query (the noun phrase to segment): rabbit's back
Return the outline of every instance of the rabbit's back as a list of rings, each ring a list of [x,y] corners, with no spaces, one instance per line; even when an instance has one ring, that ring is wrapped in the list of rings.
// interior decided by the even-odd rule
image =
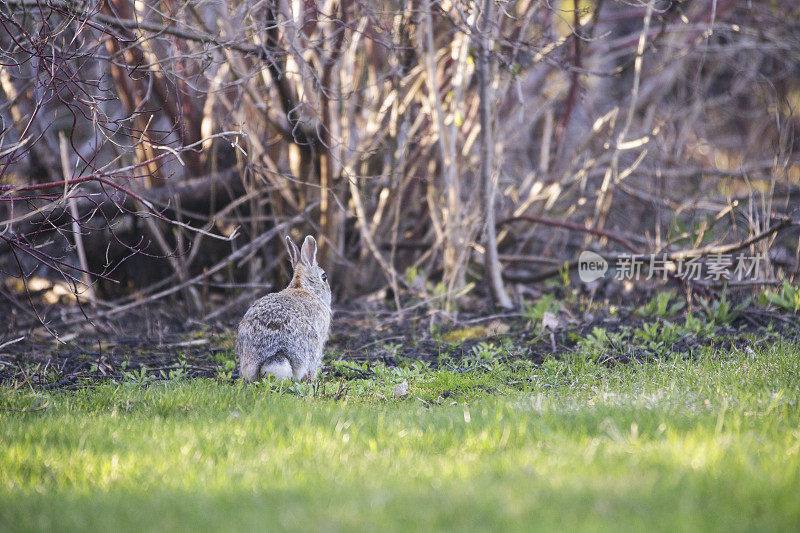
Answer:
[[[316,372],[316,367],[321,359],[322,349],[327,338],[330,319],[330,308],[318,298],[302,289],[288,288],[280,292],[269,294],[256,301],[248,310],[239,324],[236,352],[240,362],[240,374],[245,380],[250,381],[258,378],[262,365],[275,359],[281,362],[286,359],[291,366],[292,373],[296,379],[302,379],[310,371]]]

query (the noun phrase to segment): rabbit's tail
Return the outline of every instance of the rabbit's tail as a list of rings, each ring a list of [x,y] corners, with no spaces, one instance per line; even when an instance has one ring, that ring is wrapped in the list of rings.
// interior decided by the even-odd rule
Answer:
[[[287,379],[293,377],[293,370],[287,358],[281,354],[277,354],[269,358],[260,366],[260,376],[272,375],[279,379]]]
[[[281,352],[263,359],[249,358],[243,358],[240,370],[241,377],[246,381],[254,381],[266,375],[272,375],[279,379],[285,379],[293,377],[293,370],[289,361]]]

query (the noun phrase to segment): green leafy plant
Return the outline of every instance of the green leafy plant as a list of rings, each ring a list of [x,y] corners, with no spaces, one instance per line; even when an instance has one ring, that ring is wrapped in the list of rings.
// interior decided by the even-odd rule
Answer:
[[[186,378],[186,371],[184,367],[179,367],[174,369],[170,369],[168,373],[161,369],[160,374],[162,379],[172,381],[177,381]]]
[[[56,383],[60,378],[60,372],[55,367],[51,367],[46,370],[45,375],[46,381],[49,383]]]
[[[766,306],[774,306],[784,310],[797,313],[800,309],[800,286],[794,285],[784,280],[782,287],[778,290],[767,289],[759,295],[759,303]]]
[[[671,322],[666,321],[662,323],[661,328],[659,335],[659,339],[666,344],[671,345],[678,341],[680,338],[682,333],[679,327],[675,324]]]
[[[579,348],[586,350],[599,350],[603,349],[607,346],[609,338],[606,329],[604,328],[595,327],[589,335],[579,340],[577,344]]]
[[[177,381],[188,377],[188,362],[185,354],[178,354],[178,367],[171,369],[167,372],[163,370],[160,371],[160,376],[162,380]]]
[[[127,371],[123,372],[123,378],[125,382],[140,386],[146,386],[154,380],[154,375],[149,374],[145,365],[141,365],[138,370]]]
[[[221,350],[215,353],[214,356],[215,361],[220,364],[224,364],[228,361],[235,360],[235,355],[234,350],[230,349],[231,350]]]
[[[579,349],[593,353],[595,352],[607,350],[610,348],[615,349],[626,342],[630,337],[630,329],[625,327],[616,332],[609,332],[604,328],[598,327],[594,327],[591,333],[578,341],[577,345]]]
[[[495,344],[482,342],[472,348],[470,360],[474,362],[488,362],[497,358],[501,353],[501,348]]]
[[[640,339],[645,340],[656,340],[658,336],[658,324],[659,323],[655,322],[643,324],[641,329],[640,329],[635,332],[635,336]]]
[[[648,349],[655,350],[670,349],[674,343],[678,341],[682,334],[681,329],[671,322],[664,321],[660,323],[656,322],[647,323],[643,324],[641,328],[635,331],[634,337],[645,344]]]
[[[696,316],[689,312],[686,316],[683,328],[684,332],[691,334],[700,339],[708,338],[716,332],[717,326],[712,322],[708,322]]]
[[[555,300],[554,296],[546,293],[533,304],[526,302],[522,314],[532,326],[540,330],[543,317],[545,313],[557,313],[561,307],[561,303]]]
[[[231,381],[233,378],[233,372],[236,366],[235,361],[229,359],[220,365],[217,369],[216,376],[218,380],[223,381]]]
[[[685,302],[680,298],[676,298],[675,291],[663,291],[656,294],[646,305],[642,306],[637,310],[637,314],[643,316],[647,316],[663,318],[671,318],[678,314],[685,306]]]
[[[294,394],[300,397],[309,396],[312,392],[312,384],[303,382],[290,380],[286,388],[287,392]]]
[[[750,298],[735,306],[727,298],[726,292],[724,289],[719,298],[710,302],[706,299],[699,299],[705,316],[710,323],[721,326],[731,324],[750,303]]]
[[[355,361],[336,360],[332,361],[330,370],[328,371],[331,376],[342,377],[349,379],[363,379],[372,377],[376,374],[367,361],[360,363]]]
[[[391,369],[393,375],[400,378],[408,378],[421,376],[425,372],[429,370],[428,365],[421,361],[415,360],[411,361],[405,362]]]

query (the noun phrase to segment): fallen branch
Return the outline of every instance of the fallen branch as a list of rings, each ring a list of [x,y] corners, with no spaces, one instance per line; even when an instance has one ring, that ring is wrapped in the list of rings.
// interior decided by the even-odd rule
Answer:
[[[726,245],[711,245],[704,247],[677,251],[666,254],[658,259],[670,262],[675,262],[691,258],[699,258],[711,255],[726,254],[731,254],[769,237],[786,228],[800,226],[800,221],[794,221],[788,218],[781,218],[779,222],[763,231],[743,241]],[[557,267],[538,274],[527,276],[506,273],[502,276],[509,281],[528,283],[536,283],[560,275],[566,268],[569,272],[579,267],[579,260],[572,260],[562,263]],[[547,221],[558,227],[565,227],[569,229],[584,230],[588,233],[597,234],[609,233],[604,230],[594,230],[575,224]],[[611,263],[623,258],[629,258],[630,254],[604,254],[599,255]],[[605,235],[611,240],[624,239],[618,236],[614,239],[611,235]],[[772,280],[765,280],[757,284],[771,284]],[[516,260],[525,261],[524,256],[519,256]],[[636,250],[634,255],[646,255]],[[730,285],[743,284],[730,281]],[[566,224],[577,227],[569,228]],[[524,217],[528,218],[540,218],[538,217]]]
[[[800,226],[800,221],[793,221],[788,217],[782,219],[776,224],[748,239],[735,244],[710,246],[675,252],[668,254],[667,259],[673,261],[684,259],[688,257],[701,257],[714,254],[729,254],[745,248],[776,233],[781,230],[791,226]]]
[[[636,247],[623,237],[606,230],[601,230],[588,227],[580,224],[563,221],[559,221],[542,217],[525,215],[506,218],[498,222],[498,226],[506,225],[518,221],[527,221],[555,227],[573,230],[604,237],[620,244],[635,254],[641,253],[640,249]]]

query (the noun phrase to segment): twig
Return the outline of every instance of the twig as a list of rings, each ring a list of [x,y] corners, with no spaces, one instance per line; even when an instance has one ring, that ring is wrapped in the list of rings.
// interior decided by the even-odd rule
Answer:
[[[82,269],[81,278],[86,289],[87,297],[91,306],[96,300],[94,289],[89,273],[89,268],[83,239],[83,235],[78,221],[80,220],[75,196],[71,196],[67,200],[72,220],[71,223],[73,236],[80,265]],[[59,131],[58,136],[61,162],[64,181],[67,183],[71,175],[69,169],[69,158],[67,142],[67,138],[64,131]],[[77,285],[75,285],[75,297],[79,299]],[[65,197],[67,192],[67,187],[65,184]]]
[[[22,336],[15,339],[5,342],[2,344],[0,344],[0,349],[2,349],[8,346],[12,345],[25,339],[25,338],[26,337]]]
[[[542,217],[526,215],[521,215],[504,219],[497,223],[499,227],[517,221],[526,221],[583,232],[607,238],[620,244],[635,254],[641,253],[641,251],[626,239],[609,231],[600,229],[590,228],[580,224],[550,219]]]

